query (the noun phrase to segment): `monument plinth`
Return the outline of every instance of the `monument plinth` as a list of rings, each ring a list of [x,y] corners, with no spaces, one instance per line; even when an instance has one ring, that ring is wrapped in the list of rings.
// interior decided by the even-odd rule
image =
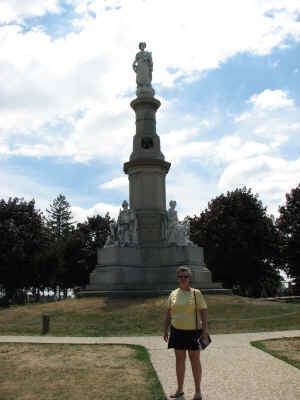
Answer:
[[[124,163],[124,172],[128,175],[129,183],[129,205],[125,199],[117,221],[112,222],[110,228],[110,235],[104,247],[98,250],[97,266],[90,276],[90,283],[81,295],[125,292],[129,294],[140,292],[161,293],[171,290],[177,285],[176,270],[179,266],[184,265],[191,268],[193,275],[193,286],[203,289],[214,290],[222,289],[221,283],[212,283],[210,271],[205,267],[202,248],[191,242],[189,238],[189,220],[179,221],[177,216],[176,201],[170,200],[170,208],[166,211],[166,176],[172,164],[166,161],[160,147],[160,139],[156,131],[156,113],[161,104],[154,96],[154,91],[151,85],[153,65],[151,53],[145,51],[146,43],[139,43],[140,50],[137,54],[132,67],[136,73],[137,91],[137,98],[130,102],[136,116],[136,131],[133,141],[133,149],[128,162]]]

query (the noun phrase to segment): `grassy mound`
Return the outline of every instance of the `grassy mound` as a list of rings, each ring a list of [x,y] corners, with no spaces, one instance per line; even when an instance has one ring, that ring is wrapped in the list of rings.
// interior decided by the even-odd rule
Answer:
[[[41,335],[42,315],[47,313],[50,317],[50,334],[54,336],[108,336],[161,335],[163,331],[163,324],[167,299],[165,295],[157,298],[113,299],[103,298],[70,299],[48,304],[34,304],[23,306],[17,306],[0,310],[0,335]],[[300,325],[299,304],[280,303],[235,296],[207,295],[209,328],[210,333],[232,333],[299,329]]]

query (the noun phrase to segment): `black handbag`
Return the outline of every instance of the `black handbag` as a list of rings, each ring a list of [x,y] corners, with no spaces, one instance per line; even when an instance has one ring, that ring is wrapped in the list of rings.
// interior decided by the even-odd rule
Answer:
[[[195,290],[194,291],[195,309],[196,330],[197,342],[200,346],[203,351],[211,342],[211,338],[209,334],[208,333],[206,337],[203,337],[203,330],[201,329],[199,329],[198,321],[197,304]]]

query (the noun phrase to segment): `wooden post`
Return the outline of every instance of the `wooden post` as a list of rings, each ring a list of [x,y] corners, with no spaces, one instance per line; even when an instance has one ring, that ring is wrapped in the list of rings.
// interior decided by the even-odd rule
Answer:
[[[50,328],[50,319],[49,315],[43,315],[42,318],[42,334],[47,334],[49,332]]]

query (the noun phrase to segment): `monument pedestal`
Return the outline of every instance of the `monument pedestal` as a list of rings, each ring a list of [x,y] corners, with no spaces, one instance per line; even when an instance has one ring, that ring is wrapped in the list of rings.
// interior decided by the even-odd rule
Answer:
[[[176,269],[180,266],[186,266],[190,268],[192,272],[192,286],[197,288],[214,289],[222,289],[221,283],[212,283],[211,273],[205,266],[203,256],[203,249],[195,246],[175,246],[157,247],[142,247],[134,248],[126,247],[109,247],[98,250],[98,263],[95,269],[90,276],[90,284],[86,287],[85,292],[110,291],[147,291],[152,292],[173,290],[178,284],[176,276]]]

